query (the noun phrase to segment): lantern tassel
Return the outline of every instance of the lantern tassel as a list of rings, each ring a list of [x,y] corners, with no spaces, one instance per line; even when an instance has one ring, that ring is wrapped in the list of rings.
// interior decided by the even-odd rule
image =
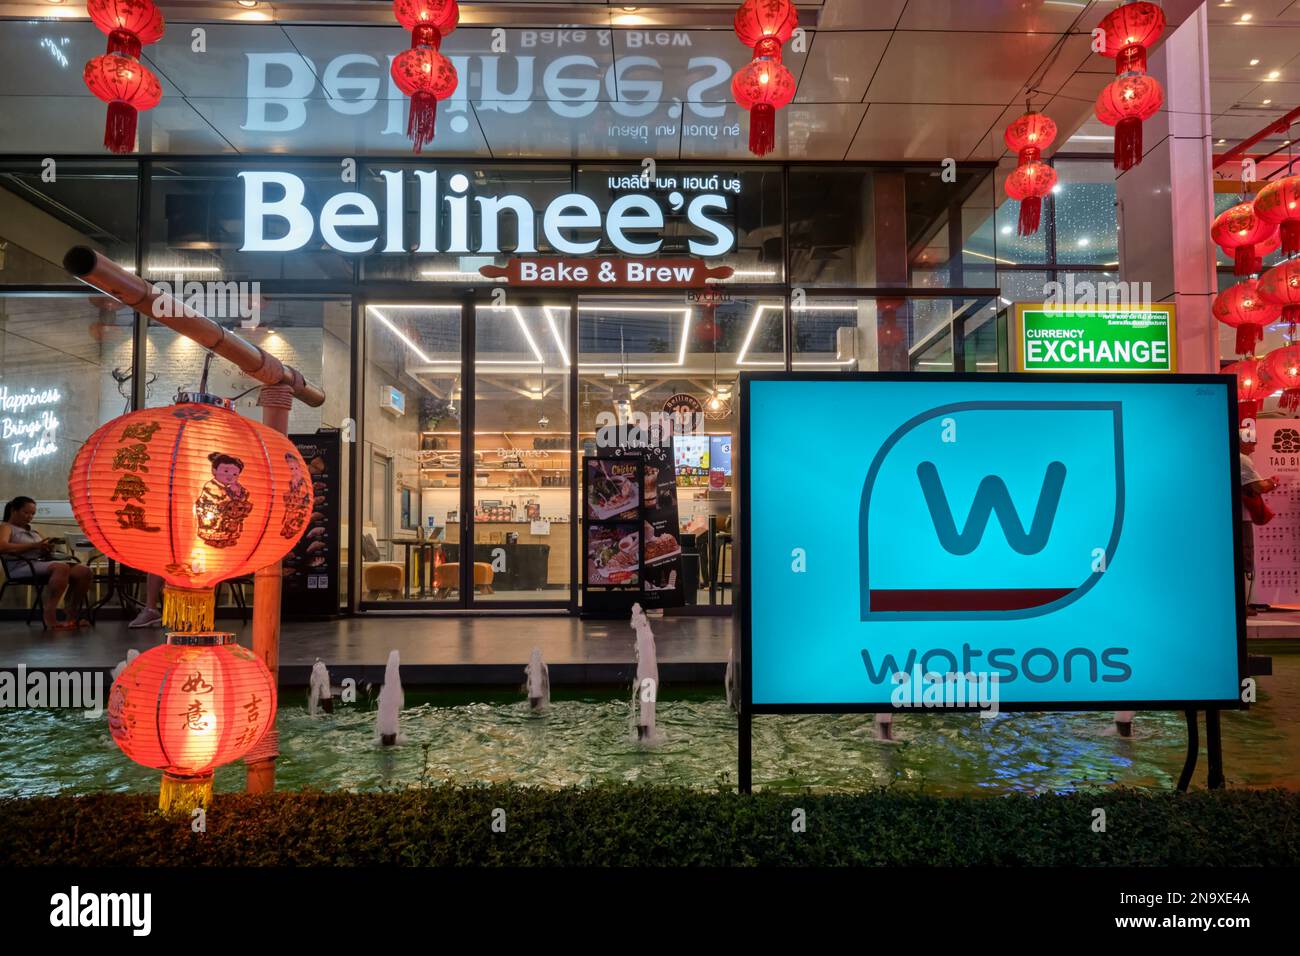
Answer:
[[[1280,226],[1281,250],[1283,256],[1288,257],[1300,253],[1300,220],[1289,219],[1282,222]]]
[[[1020,201],[1018,228],[1020,236],[1030,236],[1036,233],[1040,224],[1042,199],[1037,196],[1030,196]]]
[[[1118,122],[1115,128],[1113,163],[1114,168],[1121,171],[1130,169],[1141,162],[1143,151],[1142,121],[1135,117],[1126,117]]]
[[[1263,331],[1261,326],[1254,324],[1244,324],[1237,327],[1236,342],[1236,353],[1240,355],[1245,356],[1253,354],[1255,347],[1263,336]]]
[[[1249,276],[1262,270],[1262,260],[1256,253],[1256,247],[1253,245],[1237,246],[1234,251],[1234,276]]]
[[[105,130],[104,145],[113,153],[129,153],[134,150],[137,127],[137,111],[132,105],[116,100],[109,103]]]
[[[1292,413],[1300,408],[1300,388],[1289,388],[1284,390],[1279,402],[1279,407],[1288,412]]]
[[[413,151],[417,154],[421,152],[422,147],[433,140],[435,131],[437,99],[431,94],[418,90],[412,95],[407,134],[413,145]]]
[[[762,103],[754,106],[750,113],[749,149],[754,156],[765,156],[775,148],[775,108],[770,104]]]
[[[412,31],[412,48],[424,46],[440,49],[441,36],[437,29],[431,24],[422,24],[416,24]]]
[[[160,789],[159,802],[159,810],[165,814],[174,814],[180,816],[191,816],[195,809],[209,810],[212,802],[214,776],[210,773],[191,777],[164,773]]]
[[[185,633],[205,632],[213,630],[215,621],[215,589],[187,589],[168,585],[163,588],[163,626],[167,629]]]
[[[141,56],[142,44],[138,35],[126,30],[114,30],[108,35],[107,53],[125,55],[137,59]]]
[[[1253,419],[1258,417],[1259,407],[1259,401],[1255,400],[1244,400],[1238,402],[1238,414],[1239,424],[1248,419]]]

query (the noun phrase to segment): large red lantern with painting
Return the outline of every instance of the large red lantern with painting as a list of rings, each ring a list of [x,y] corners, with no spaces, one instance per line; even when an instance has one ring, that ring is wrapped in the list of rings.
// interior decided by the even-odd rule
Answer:
[[[1293,256],[1300,252],[1300,175],[1293,175],[1266,184],[1256,196],[1253,205],[1255,214],[1259,220],[1279,227],[1283,256]]]
[[[739,70],[732,79],[733,97],[739,106],[750,113],[749,149],[756,157],[771,153],[775,145],[775,111],[789,104],[795,94],[796,84],[793,76],[777,56],[756,58]]]
[[[1221,373],[1234,375],[1237,380],[1238,422],[1257,417],[1265,399],[1279,388],[1280,384],[1274,380],[1264,359],[1250,357],[1221,368]]]
[[[136,763],[165,772],[159,806],[169,811],[185,811],[210,804],[214,769],[242,758],[260,741],[273,724],[277,706],[276,682],[266,665],[254,653],[236,644],[230,634],[171,634],[166,644],[155,646],[135,657],[115,680],[109,697],[108,718],[110,733],[122,752]]]
[[[1018,229],[1020,236],[1029,236],[1037,231],[1040,220],[1042,198],[1049,194],[1057,181],[1057,172],[1045,163],[1034,161],[1017,167],[1008,177],[1005,184],[1005,189],[1009,197],[1020,202]]]
[[[1263,336],[1264,328],[1278,320],[1281,313],[1281,307],[1269,301],[1259,294],[1256,279],[1246,279],[1219,293],[1214,300],[1212,311],[1216,319],[1237,330],[1236,346],[1235,351],[1240,355],[1250,355]]]
[[[1281,308],[1281,319],[1295,326],[1300,320],[1300,258],[1295,258],[1281,263],[1265,271],[1260,277],[1257,284],[1257,292],[1268,302]]]
[[[129,153],[135,148],[138,112],[156,107],[162,98],[161,85],[151,71],[132,58],[118,54],[106,54],[94,58],[87,63],[83,71],[83,81],[96,97],[108,104],[104,144],[113,153]]]
[[[1263,365],[1268,375],[1284,390],[1279,402],[1280,407],[1289,412],[1293,412],[1300,408],[1300,345],[1288,345],[1269,352],[1263,359]]]
[[[313,506],[312,487],[304,460],[286,436],[234,413],[217,399],[137,411],[113,420],[93,432],[76,456],[68,480],[73,515],[91,541],[108,556],[132,568],[155,573],[164,578],[164,625],[181,631],[208,631],[213,625],[215,584],[276,563],[295,546],[306,528]]]
[[[1276,224],[1265,221],[1257,216],[1252,202],[1242,202],[1231,207],[1215,218],[1211,230],[1211,235],[1216,244],[1228,255],[1234,258],[1234,274],[1238,276],[1248,276],[1262,271],[1262,251],[1275,237],[1278,230]]]
[[[436,49],[427,46],[408,49],[396,57],[391,68],[391,75],[399,89],[411,98],[407,132],[415,153],[420,153],[424,145],[434,140],[437,102],[451,96],[458,84],[458,78],[453,64]]]
[[[1155,114],[1163,103],[1163,90],[1155,79],[1142,72],[1129,72],[1119,76],[1101,91],[1095,105],[1095,113],[1099,121],[1115,127],[1114,140],[1113,165],[1115,169],[1127,170],[1140,163],[1143,153],[1143,122]]]
[[[389,71],[398,89],[411,98],[407,132],[416,154],[435,137],[437,102],[452,96],[459,80],[453,63],[440,53],[441,39],[454,30],[458,23],[459,11],[456,0],[394,0],[394,13],[399,22],[413,34],[411,48],[397,55]]]
[[[141,55],[142,45],[158,42],[164,35],[165,23],[161,13],[151,0],[87,0],[86,9],[88,15],[98,28],[108,36],[107,53],[122,53],[135,59]]]
[[[737,10],[733,22],[735,32],[742,43],[755,51],[755,55],[770,55],[773,51],[788,42],[798,25],[797,11],[791,0],[746,0]]]
[[[1057,127],[1054,121],[1042,113],[1030,110],[1010,124],[1004,132],[1004,141],[1008,148],[1018,153],[1018,163],[1024,164],[1041,158],[1042,151],[1051,145],[1057,134]]]
[[[1099,25],[1105,36],[1105,48],[1101,51],[1102,55],[1116,60],[1116,75],[1134,71],[1145,71],[1147,66],[1147,49],[1154,44],[1163,32],[1166,25],[1165,14],[1159,6],[1146,0],[1125,3],[1111,11],[1104,17]]]

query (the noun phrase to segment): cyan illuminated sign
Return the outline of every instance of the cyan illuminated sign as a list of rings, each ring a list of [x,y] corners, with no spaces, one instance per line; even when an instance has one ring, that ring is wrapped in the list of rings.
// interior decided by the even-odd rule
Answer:
[[[893,709],[900,684],[921,675],[966,675],[971,697],[992,690],[1003,709],[1157,708],[1196,702],[1239,707],[1244,663],[1239,572],[1235,548],[1237,460],[1231,449],[1232,395],[1218,376],[809,376],[742,378],[742,546],[747,564],[742,619],[747,635],[750,699],[756,709]]]

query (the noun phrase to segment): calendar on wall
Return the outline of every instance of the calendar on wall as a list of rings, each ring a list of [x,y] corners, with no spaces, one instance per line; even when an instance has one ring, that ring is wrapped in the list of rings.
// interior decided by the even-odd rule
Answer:
[[[1256,419],[1257,444],[1251,459],[1262,478],[1276,477],[1279,483],[1276,490],[1263,497],[1274,516],[1266,525],[1253,525],[1255,571],[1251,602],[1257,604],[1300,605],[1300,419]]]

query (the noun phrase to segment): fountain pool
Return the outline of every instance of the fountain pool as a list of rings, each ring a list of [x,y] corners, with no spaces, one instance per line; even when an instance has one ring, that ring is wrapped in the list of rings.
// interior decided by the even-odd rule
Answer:
[[[283,754],[278,765],[278,787],[368,790],[442,781],[465,783],[510,781],[552,787],[626,780],[710,788],[735,783],[736,721],[720,688],[664,688],[657,702],[655,744],[638,744],[629,724],[629,701],[625,687],[600,692],[554,689],[550,708],[534,713],[518,689],[425,693],[407,688],[400,746],[380,748],[375,737],[378,686],[362,690],[358,704],[336,704],[334,715],[308,716],[306,695],[284,694],[278,720]],[[1132,739],[1117,735],[1110,711],[1087,714],[1006,714],[987,721],[973,715],[901,714],[894,719],[894,743],[875,739],[872,715],[805,715],[755,718],[755,788],[850,791],[883,785],[942,794],[1002,793],[1121,786],[1171,789],[1181,768],[1186,739],[1181,713],[1138,714]],[[110,741],[104,719],[87,719],[79,711],[0,710],[0,797],[104,791],[155,792],[159,774],[129,762]],[[1260,678],[1260,702],[1250,711],[1223,714],[1225,766],[1230,786],[1283,786],[1300,789],[1300,653],[1273,654],[1274,676]],[[245,771],[239,764],[217,771],[217,791],[243,789]],[[1196,779],[1203,784],[1204,758]]]

